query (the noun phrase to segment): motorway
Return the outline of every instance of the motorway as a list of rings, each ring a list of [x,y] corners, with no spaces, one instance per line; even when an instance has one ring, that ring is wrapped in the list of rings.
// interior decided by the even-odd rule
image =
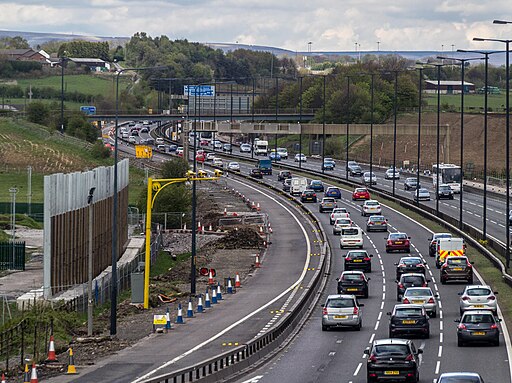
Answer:
[[[385,253],[385,233],[365,234],[365,248],[374,255],[374,271],[370,275],[370,298],[364,301],[363,329],[359,332],[347,330],[321,331],[321,306],[326,296],[336,292],[336,277],[342,272],[341,251],[338,244],[339,238],[332,236],[327,214],[317,213],[316,205],[312,204],[310,209],[323,225],[333,252],[329,282],[313,314],[294,341],[270,363],[238,380],[238,382],[353,382],[366,382],[363,351],[373,339],[386,338],[388,321],[386,314],[396,304],[395,263],[402,255]],[[412,255],[418,255],[424,258],[429,265],[427,273],[431,280],[431,287],[439,296],[438,317],[430,320],[431,336],[428,340],[415,339],[416,346],[426,350],[421,357],[421,382],[435,382],[440,373],[447,371],[476,371],[481,373],[487,382],[512,382],[508,352],[510,341],[509,336],[502,336],[500,347],[484,346],[456,347],[456,325],[453,321],[458,318],[458,292],[462,291],[464,284],[441,285],[438,281],[439,273],[434,265],[433,259],[428,256],[428,237],[432,236],[429,230],[394,210],[384,206],[383,213],[389,220],[391,231],[406,231],[412,238]],[[304,268],[304,263],[294,261],[293,254],[305,246],[303,239],[293,233],[300,230],[289,218],[284,217],[279,221],[273,220],[275,244],[279,244],[279,257],[287,258],[286,267]],[[343,191],[341,206],[347,207],[351,212],[352,219],[363,228],[366,220],[359,213],[359,203],[352,202],[350,193]],[[475,215],[480,208],[481,197],[465,192],[465,219]],[[276,275],[273,268],[268,268],[252,281],[263,288],[280,290],[275,286],[276,280],[266,274]],[[458,206],[457,196],[455,200],[440,204],[445,211],[457,210],[449,206]],[[264,181],[279,186],[276,175],[264,177]],[[318,169],[320,165],[318,161],[309,161],[306,166]],[[500,223],[499,215],[489,212],[489,219]],[[253,165],[242,164],[242,173],[247,174]],[[268,322],[270,318],[263,318],[253,330]],[[498,211],[504,204],[493,200],[496,205],[493,209]],[[389,186],[390,181],[384,181],[380,174],[378,182]],[[488,225],[489,233],[492,226],[499,234],[499,225]],[[269,278],[266,285],[257,280],[264,277]],[[396,193],[403,193],[398,187],[404,183],[397,183]],[[278,250],[272,245],[268,253]],[[475,226],[478,227],[478,217],[474,217]],[[344,173],[337,169],[337,176]],[[295,279],[287,280],[288,286]],[[243,338],[244,331],[238,335]]]

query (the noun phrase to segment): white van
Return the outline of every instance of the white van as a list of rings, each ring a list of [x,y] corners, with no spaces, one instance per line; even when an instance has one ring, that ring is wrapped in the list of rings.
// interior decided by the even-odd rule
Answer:
[[[157,139],[156,137],[155,143],[156,145],[160,145],[165,144],[164,138],[160,137],[158,137]]]
[[[363,232],[361,228],[356,226],[348,227],[341,228],[340,239],[340,248],[342,249],[346,247],[356,247],[363,248]]]
[[[299,195],[306,189],[308,185],[307,180],[305,177],[294,177],[291,179],[290,194],[293,195]]]

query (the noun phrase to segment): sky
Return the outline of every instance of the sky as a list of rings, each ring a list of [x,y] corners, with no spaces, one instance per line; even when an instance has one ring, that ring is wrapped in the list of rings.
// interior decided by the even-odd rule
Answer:
[[[512,38],[512,25],[496,25],[491,22],[495,19],[512,20],[512,0],[318,0],[314,1],[270,0],[47,0],[26,0],[6,1],[0,0],[0,29],[33,32],[72,33],[98,36],[129,37],[138,32],[144,32],[153,37],[165,35],[172,39],[185,39],[196,42],[235,43],[278,47],[296,51],[336,51],[364,51],[430,50],[447,52],[458,49],[504,49],[504,43],[472,42],[473,37],[496,38]]]

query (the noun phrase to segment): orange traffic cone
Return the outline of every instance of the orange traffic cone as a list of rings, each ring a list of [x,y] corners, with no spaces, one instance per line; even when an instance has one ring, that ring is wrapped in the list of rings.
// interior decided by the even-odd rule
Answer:
[[[54,362],[58,362],[55,351],[54,337],[52,334],[50,337],[49,349],[48,352],[48,356],[45,362],[50,363]]]
[[[259,254],[256,254],[255,263],[254,267],[256,268],[260,268],[260,263]]]
[[[3,374],[2,372],[1,381],[0,383],[6,383],[6,380],[4,372]]]
[[[260,211],[260,204],[258,201],[256,209],[258,211]]]
[[[239,274],[237,271],[235,279],[235,288],[239,288],[241,287],[240,276],[239,278]]]
[[[25,367],[24,375],[24,379],[23,382],[26,383],[30,383],[30,376],[28,364],[26,364]]]
[[[69,350],[69,358],[68,365],[67,374],[77,374],[74,362],[74,358],[72,349],[70,347]]]
[[[208,284],[211,285],[215,284],[213,277],[213,274],[211,270],[209,272],[208,280]]]
[[[222,215],[227,216],[227,208],[224,209],[224,214]]]
[[[38,379],[37,375],[36,364],[34,363],[33,362],[31,374],[30,383],[38,383]]]

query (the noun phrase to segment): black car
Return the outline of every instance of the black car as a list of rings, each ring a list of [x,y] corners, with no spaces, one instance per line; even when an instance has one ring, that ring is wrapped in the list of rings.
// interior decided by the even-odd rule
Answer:
[[[351,250],[345,255],[344,260],[344,270],[362,270],[370,273],[372,270],[372,266],[371,259],[374,255],[368,253],[366,250]]]
[[[412,341],[407,339],[382,339],[378,340],[374,340],[371,346],[364,350],[364,354],[368,355],[367,362],[367,382],[392,381],[411,382],[415,383],[419,381],[419,354],[424,353],[421,348],[417,349]]]
[[[362,176],[363,172],[362,168],[358,165],[349,165],[349,169],[348,169],[350,176],[358,177]]]
[[[439,199],[454,199],[454,194],[450,186],[446,184],[441,184],[443,185],[439,185],[436,191],[436,197]]]
[[[406,289],[410,287],[426,287],[430,281],[429,279],[426,279],[425,275],[417,273],[407,273],[401,275],[400,279],[396,280],[397,285],[397,289],[396,293],[397,301],[401,301]]]
[[[471,310],[463,313],[463,314],[460,320],[456,320],[454,321],[460,324],[457,327],[457,338],[458,348],[468,343],[490,343],[495,346],[499,346],[500,342],[499,338],[500,332],[498,324],[502,319],[496,319],[490,310]]]
[[[418,181],[416,177],[407,177],[404,183],[404,190],[408,191],[409,190],[415,190],[419,188],[420,187],[417,181]]]
[[[288,192],[290,191],[291,183],[291,179],[285,179],[283,182],[282,190],[286,192]]]
[[[312,202],[316,203],[317,201],[317,196],[315,191],[307,189],[303,191],[300,197],[302,203],[303,202]]]
[[[253,168],[255,169],[251,169],[250,174],[251,177],[256,178],[263,179],[263,174],[259,168]]]
[[[389,327],[389,338],[400,337],[400,338],[412,335],[420,336],[424,338],[430,338],[429,321],[429,317],[422,305],[412,304],[396,304],[392,312],[386,314],[390,316]]]
[[[396,279],[398,280],[402,274],[407,273],[420,273],[425,274],[426,270],[425,264],[423,260],[419,257],[402,257],[399,262],[395,263],[396,269]]]
[[[336,279],[338,283],[337,286],[337,290],[338,294],[350,294],[368,299],[369,293],[368,283],[370,278],[366,277],[362,271],[344,271],[339,278]]]
[[[278,181],[284,181],[285,179],[292,178],[292,175],[290,171],[287,170],[283,170],[278,173]]]

